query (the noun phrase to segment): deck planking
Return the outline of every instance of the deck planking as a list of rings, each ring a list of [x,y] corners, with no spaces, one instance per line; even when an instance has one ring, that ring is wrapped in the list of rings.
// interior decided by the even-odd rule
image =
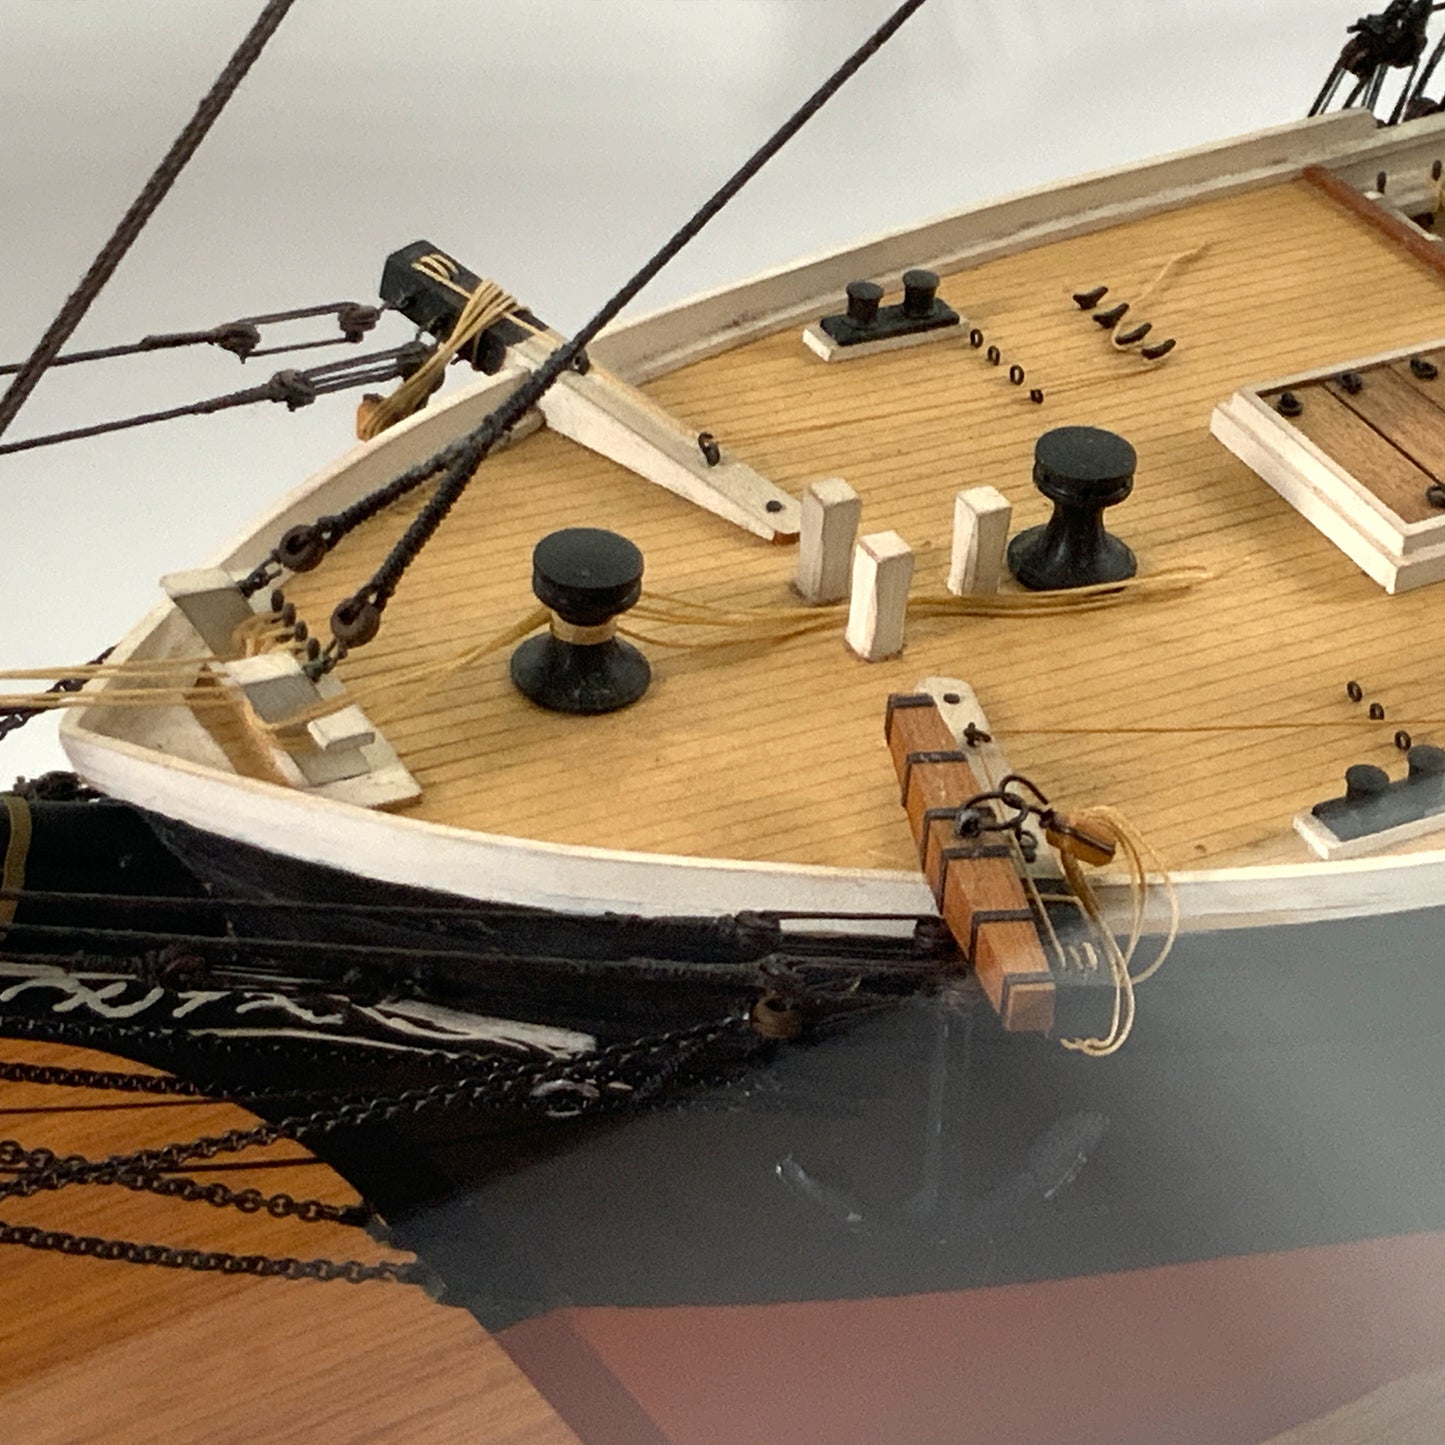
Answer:
[[[1108,426],[1133,440],[1141,456],[1135,493],[1109,520],[1139,554],[1142,573],[1201,563],[1216,575],[1190,593],[1061,618],[912,619],[902,658],[869,666],[847,653],[837,630],[776,644],[681,652],[649,648],[657,680],[644,701],[614,717],[582,719],[540,713],[511,689],[501,650],[426,692],[387,686],[388,675],[486,641],[529,612],[531,545],[549,530],[572,525],[611,526],[644,550],[647,589],[734,608],[792,606],[793,552],[746,535],[547,431],[490,460],[394,597],[380,637],[341,671],[424,789],[410,817],[550,842],[843,867],[916,867],[881,735],[885,696],[933,673],[971,681],[1012,761],[1061,802],[1109,802],[1130,814],[1172,868],[1307,859],[1290,816],[1338,790],[1344,767],[1366,759],[1400,771],[1392,736],[1401,723],[1445,716],[1445,705],[1420,658],[1440,601],[1434,588],[1390,598],[1207,433],[1210,410],[1240,387],[1445,335],[1445,282],[1303,182],[1193,205],[992,262],[946,278],[940,292],[1003,353],[997,368],[962,339],[837,365],[820,363],[791,328],[655,380],[649,394],[733,455],[795,493],[820,476],[844,476],[863,496],[863,531],[897,529],[918,552],[914,595],[944,590],[954,492],[991,483],[1015,503],[1015,530],[1045,519],[1049,506],[1031,487],[1032,445],[1040,430],[1075,423]],[[318,571],[287,588],[313,626],[373,569],[421,503],[416,498],[348,537]],[[1110,302],[1141,294],[1169,260],[1199,248],[1126,323],[1153,321],[1152,341],[1174,334],[1179,349],[1155,368],[1115,351],[1069,293],[1107,282]],[[1117,729],[1283,722],[1297,730],[1129,735]],[[1370,725],[1343,693],[1351,677],[1386,708],[1386,721]],[[1415,727],[1415,740],[1442,740],[1445,728]],[[1006,379],[1015,361],[1027,371],[1022,389]]]

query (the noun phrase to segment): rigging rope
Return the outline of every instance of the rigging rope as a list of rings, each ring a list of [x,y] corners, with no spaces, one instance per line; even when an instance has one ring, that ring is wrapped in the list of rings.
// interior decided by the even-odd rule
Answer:
[[[356,386],[388,381],[398,376],[409,377],[427,358],[430,349],[418,341],[384,351],[347,357],[303,370],[289,369],[280,370],[259,385],[169,409],[1,444],[0,455],[23,451],[183,417],[209,414],[264,401],[283,402],[292,411],[311,404],[318,396]],[[252,354],[259,355],[333,344],[327,341],[289,348],[279,347]]]
[[[0,401],[0,436],[4,432],[98,295],[190,159],[293,4],[295,0],[270,0],[147,182],[27,360]]]
[[[342,343],[357,343],[376,325],[382,308],[349,301],[304,307],[252,317],[244,317],[203,330],[150,334],[137,342],[59,354],[49,364],[54,367],[122,357],[154,351],[208,344],[233,353],[243,364],[248,358]],[[342,333],[337,337],[259,349],[260,325],[333,314]],[[0,365],[0,376],[18,374],[22,364]]]
[[[529,378],[472,431],[397,478],[384,489],[393,499],[428,477],[445,470],[436,490],[365,586],[337,606],[331,621],[337,645],[356,646],[374,636],[382,612],[411,561],[424,547],[466,489],[477,466],[520,419],[582,355],[588,345],[822,107],[888,41],[927,0],[905,0],[886,21],[831,74],[815,92],[571,338],[556,348]],[[335,665],[336,651],[332,648],[323,659],[323,666]]]

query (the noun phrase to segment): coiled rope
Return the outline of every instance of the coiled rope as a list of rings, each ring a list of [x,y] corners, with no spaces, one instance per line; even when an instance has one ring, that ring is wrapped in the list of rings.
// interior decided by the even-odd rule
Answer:
[[[380,400],[359,420],[357,430],[361,440],[370,440],[419,409],[441,382],[446,368],[455,357],[485,331],[516,309],[518,303],[494,281],[485,278],[467,300],[450,335],[429,355],[426,361],[393,392]]]
[[[1095,1058],[1111,1056],[1123,1046],[1132,1030],[1136,1012],[1135,987],[1157,973],[1170,954],[1179,930],[1179,904],[1173,880],[1156,852],[1124,815],[1112,807],[1100,806],[1073,815],[1073,820],[1082,830],[1102,830],[1114,839],[1128,864],[1130,876],[1130,920],[1127,942],[1121,947],[1104,917],[1095,892],[1077,857],[1064,845],[1057,850],[1068,883],[1101,942],[1115,982],[1115,996],[1110,1028],[1102,1037],[1059,1040],[1064,1048]],[[1153,873],[1165,891],[1169,912],[1169,921],[1163,944],[1153,961],[1137,973],[1132,972],[1133,960],[1143,933]]]

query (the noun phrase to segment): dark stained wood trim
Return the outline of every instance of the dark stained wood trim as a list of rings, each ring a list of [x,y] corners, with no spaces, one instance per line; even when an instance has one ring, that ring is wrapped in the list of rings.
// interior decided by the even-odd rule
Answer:
[[[1303,178],[1343,208],[1365,221],[1436,273],[1445,276],[1445,244],[1432,240],[1392,211],[1372,200],[1352,185],[1319,165],[1304,168]]]

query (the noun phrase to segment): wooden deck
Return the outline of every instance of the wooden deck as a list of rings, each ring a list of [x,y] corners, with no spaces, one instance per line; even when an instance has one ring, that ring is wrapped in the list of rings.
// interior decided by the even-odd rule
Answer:
[[[686,652],[651,648],[655,685],[641,704],[609,718],[580,719],[539,713],[511,688],[502,649],[425,694],[385,688],[389,673],[487,641],[530,611],[530,547],[548,531],[573,524],[614,527],[643,548],[649,590],[737,608],[791,606],[792,551],[760,542],[545,431],[490,460],[392,601],[380,638],[341,670],[424,789],[412,817],[567,844],[857,867],[917,866],[882,737],[884,698],[929,674],[963,676],[974,685],[1014,763],[1061,802],[1108,802],[1128,812],[1173,867],[1306,860],[1288,822],[1296,811],[1334,793],[1349,762],[1372,760],[1399,772],[1396,727],[1445,714],[1424,646],[1440,610],[1435,588],[1390,598],[1207,433],[1211,408],[1240,387],[1445,335],[1445,283],[1303,182],[1194,205],[993,262],[945,279],[942,294],[1003,353],[997,368],[963,339],[844,364],[822,364],[791,329],[656,380],[649,393],[692,427],[795,493],[817,477],[844,476],[864,497],[863,530],[897,529],[918,552],[914,595],[943,591],[955,491],[992,483],[1015,503],[1015,529],[1044,519],[1049,505],[1031,487],[1032,444],[1041,430],[1077,422],[1113,428],[1135,443],[1140,459],[1135,495],[1109,517],[1149,573],[1184,564],[1207,565],[1214,577],[1188,594],[1067,617],[914,620],[902,658],[868,666],[844,651],[841,627],[781,644]],[[418,505],[413,501],[357,532],[288,592],[315,626],[373,567]],[[1160,289],[1130,316],[1179,341],[1177,352],[1155,368],[1119,352],[1069,298],[1074,289],[1107,283],[1111,301],[1139,296],[1170,259],[1183,256]],[[1370,725],[1344,695],[1348,678],[1385,707],[1386,721]],[[1413,727],[1415,741],[1445,741],[1445,728]],[[1006,379],[1012,363],[1027,370],[1022,389]]]

